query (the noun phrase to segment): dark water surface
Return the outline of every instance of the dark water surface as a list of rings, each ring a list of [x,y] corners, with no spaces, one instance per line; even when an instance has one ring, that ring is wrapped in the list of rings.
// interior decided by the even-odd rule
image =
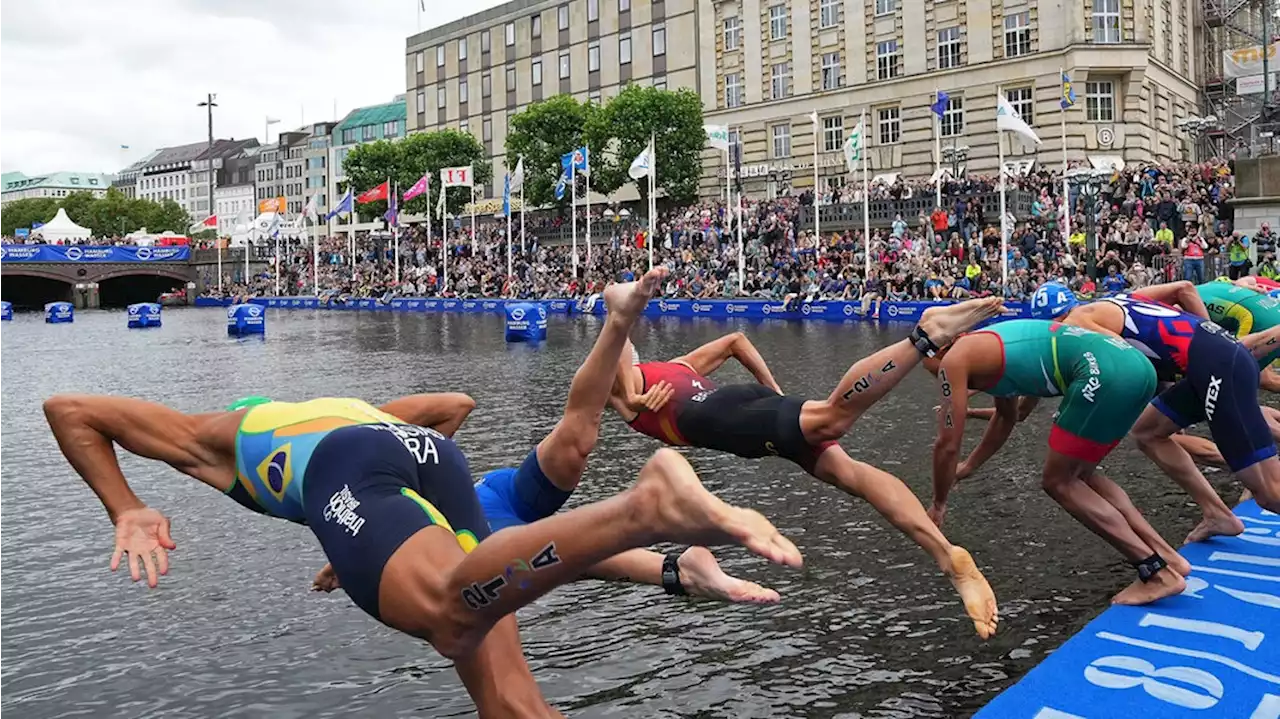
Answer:
[[[256,515],[162,465],[122,456],[123,470],[142,499],[171,516],[178,549],[158,591],[107,571],[113,530],[99,504],[59,454],[40,412],[40,401],[60,390],[124,394],[159,401],[184,411],[209,411],[249,393],[296,401],[319,396],[356,396],[376,402],[419,391],[465,391],[480,405],[457,437],[476,473],[518,461],[555,424],[572,374],[599,330],[598,318],[555,318],[542,348],[505,344],[500,316],[268,311],[268,340],[236,341],[225,337],[223,311],[167,310],[160,330],[127,331],[123,313],[81,312],[73,325],[46,325],[33,313],[3,325],[2,346],[2,703],[14,717],[179,717],[469,716],[474,709],[451,669],[429,646],[374,623],[340,592],[326,596],[309,592],[310,579],[326,560],[307,529]],[[948,537],[971,550],[1001,599],[1001,632],[988,644],[978,641],[953,591],[928,558],[869,508],[776,459],[749,461],[696,450],[687,454],[707,485],[728,501],[759,508],[798,544],[808,560],[802,573],[771,567],[737,549],[715,551],[729,571],[778,589],[784,601],[775,607],[733,606],[666,596],[658,588],[585,581],[559,590],[519,614],[527,656],[547,698],[568,715],[587,717],[963,717],[973,712],[1087,622],[1133,575],[1105,545],[1074,522],[1038,489],[1050,410],[1042,406],[989,466],[957,490],[948,515]],[[644,358],[667,358],[740,326],[748,331],[788,393],[824,397],[852,361],[906,334],[908,326],[644,320],[633,335]],[[903,477],[920,497],[928,497],[935,388],[921,369],[857,424],[842,444],[855,456]],[[1170,540],[1183,537],[1195,515],[1186,498],[1127,442],[1105,465]],[[656,445],[607,414],[599,446],[572,504],[603,498],[627,485]],[[722,375],[746,379],[732,363]],[[969,446],[980,435],[970,423]]]

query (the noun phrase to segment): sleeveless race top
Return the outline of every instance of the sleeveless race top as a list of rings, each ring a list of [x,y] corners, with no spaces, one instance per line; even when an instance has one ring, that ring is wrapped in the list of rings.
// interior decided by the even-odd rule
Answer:
[[[993,334],[1001,340],[1003,355],[1003,370],[999,380],[992,388],[982,390],[991,396],[1002,397],[1026,396],[1051,397],[1062,395],[1073,381],[1098,370],[1096,353],[1102,343],[1110,343],[1131,353],[1133,349],[1121,340],[1088,330],[1055,322],[1039,320],[1009,320],[997,323],[972,334]]]
[[[643,411],[635,419],[628,423],[633,429],[670,445],[685,446],[689,444],[678,430],[677,417],[686,404],[699,395],[704,395],[715,390],[717,386],[711,380],[698,374],[684,364],[669,362],[651,362],[638,365],[644,380],[643,391],[647,391],[659,382],[666,381],[673,387],[673,396],[658,412]]]
[[[1114,304],[1124,310],[1124,323],[1121,336],[1151,360],[1157,369],[1185,373],[1187,367],[1189,346],[1197,327],[1207,321],[1177,308],[1127,293],[1100,300]]]

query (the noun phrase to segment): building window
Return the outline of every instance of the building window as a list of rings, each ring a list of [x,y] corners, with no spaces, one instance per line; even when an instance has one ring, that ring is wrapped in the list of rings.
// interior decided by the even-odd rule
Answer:
[[[569,29],[569,8],[567,4],[558,7],[558,29],[562,31]]]
[[[467,59],[467,38],[462,38],[457,41],[457,47],[458,59],[461,61]]]
[[[878,123],[877,132],[879,144],[884,145],[897,144],[901,138],[901,126],[900,109],[896,107],[878,109]]]
[[[540,38],[542,33],[541,28],[541,18],[540,13],[531,17],[531,38]]]
[[[534,60],[531,65],[532,85],[539,86],[542,84],[542,65],[540,60]]]
[[[821,76],[822,90],[829,90],[836,89],[842,86],[843,82],[840,67],[840,56],[838,52],[832,52],[822,54]]]
[[[505,45],[509,47],[513,46],[515,42],[515,25],[513,21],[505,25],[504,32]]]
[[[1033,98],[1034,92],[1033,88],[1029,87],[1024,87],[1020,88],[1013,88],[1005,90],[1006,98],[1015,111],[1018,113],[1021,119],[1029,125],[1034,125],[1034,102]]]
[[[942,28],[938,33],[938,69],[946,69],[959,67],[961,63],[961,43],[959,27]]]
[[[666,47],[665,24],[655,25],[652,31],[652,39],[653,57],[665,56]]]
[[[770,39],[773,41],[786,39],[787,35],[787,5],[774,5],[769,8],[770,26]]]
[[[619,64],[627,64],[631,63],[632,59],[631,36],[631,32],[625,32],[619,34]]]
[[[460,121],[459,127],[459,131],[465,134],[469,133],[469,122],[465,119]]]
[[[771,68],[771,98],[776,100],[790,96],[790,61],[786,62],[773,64]]]
[[[1087,122],[1115,122],[1115,107],[1114,86],[1112,81],[1087,81],[1085,94]]]
[[[877,16],[891,14],[896,11],[896,0],[876,0],[875,5],[875,13]]]
[[[900,72],[900,59],[898,43],[896,39],[877,43],[877,78],[883,80],[899,77]]]
[[[420,73],[424,72],[425,58],[425,52],[421,51],[415,53],[415,72]]]
[[[725,106],[728,108],[735,108],[743,105],[743,92],[742,77],[741,73],[730,73],[725,75]]]
[[[730,151],[741,144],[741,131],[737,128],[729,128],[728,132],[728,136]]]
[[[436,52],[437,68],[444,67],[445,63],[445,47],[442,45],[436,47]]]
[[[724,51],[735,50],[739,48],[741,40],[741,26],[739,17],[733,17],[724,19]]]
[[[946,108],[940,122],[941,128],[940,136],[945,137],[951,137],[963,134],[964,130],[964,110],[962,97],[950,96]]]
[[[594,41],[588,44],[588,72],[596,72],[600,70],[600,48],[599,41]]]
[[[514,66],[506,67],[505,78],[505,89],[507,92],[511,92],[515,91],[516,75],[516,71]]]
[[[481,50],[482,54],[491,52],[491,33],[488,29],[481,33]]]
[[[1026,11],[1004,17],[1004,31],[1005,57],[1010,58],[1031,54],[1030,12]]]
[[[482,98],[489,97],[491,96],[491,73],[484,73],[481,78],[482,84]]]
[[[447,95],[445,86],[442,86],[437,89],[437,109],[444,109],[447,105]]]
[[[458,87],[458,100],[460,104],[464,104],[468,102],[468,83],[466,79],[460,79]]]
[[[774,158],[788,158],[791,154],[791,128],[789,124],[780,124],[772,126],[771,131],[772,136],[773,154]]]
[[[823,152],[833,152],[841,150],[844,141],[843,116],[835,116],[821,118],[822,126]]]
[[[602,98],[600,90],[593,90],[588,92],[588,102],[598,105],[601,104]]]
[[[386,138],[398,137],[399,122],[394,120],[384,123],[383,132],[383,137]],[[298,167],[294,173],[295,176],[301,176],[301,167]]]
[[[559,79],[563,80],[570,78],[570,71],[571,67],[570,62],[570,56],[568,52],[564,52],[559,55]]]
[[[631,3],[630,4],[630,0],[618,0],[618,8],[620,13],[625,12],[629,12]]]
[[[819,25],[820,29],[825,29],[834,27],[838,24],[840,5],[840,0],[820,0],[820,14]]]
[[[653,84],[653,88],[665,91],[667,88],[667,82],[665,77],[659,79],[655,79]]]
[[[342,139],[344,144],[352,144],[356,142],[358,136],[355,128],[348,128],[343,131]],[[265,179],[270,180],[269,175]],[[443,93],[443,88],[440,92]],[[442,103],[441,107],[443,107]]]
[[[371,141],[376,139],[376,132],[373,124],[363,126],[362,131],[362,139],[365,141]]]
[[[1093,42],[1098,43],[1121,43],[1120,14],[1120,0],[1093,0],[1092,9]]]
[[[482,122],[482,142],[492,142],[492,120],[489,118],[485,118]]]
[[[587,0],[587,16],[588,22],[597,22],[599,19],[599,0]]]

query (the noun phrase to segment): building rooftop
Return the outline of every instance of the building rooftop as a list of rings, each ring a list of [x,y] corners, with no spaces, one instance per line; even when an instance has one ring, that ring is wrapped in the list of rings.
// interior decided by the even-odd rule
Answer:
[[[371,125],[377,125],[393,121],[402,121],[406,119],[406,107],[403,95],[399,95],[396,100],[389,103],[355,109],[348,113],[334,129],[334,133],[339,133],[346,129]]]
[[[505,17],[514,15],[518,17],[525,14],[532,14],[533,9],[549,5],[548,0],[510,0],[509,2],[478,12],[448,23],[412,35],[407,38],[406,46],[411,49],[431,42],[450,38],[473,28],[494,25]]]
[[[197,158],[209,148],[206,141],[179,146],[163,148],[149,161],[145,167],[157,167],[192,161]]]
[[[43,187],[88,190],[99,189],[104,190],[111,185],[112,176],[103,174],[65,171],[36,176],[28,176],[19,171],[0,174],[0,184],[4,192],[14,191],[37,187]]]

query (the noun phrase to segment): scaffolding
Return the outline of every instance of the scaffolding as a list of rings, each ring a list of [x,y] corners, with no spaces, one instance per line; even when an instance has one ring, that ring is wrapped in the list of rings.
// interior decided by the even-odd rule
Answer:
[[[1226,78],[1223,65],[1224,52],[1265,45],[1263,38],[1269,35],[1275,40],[1275,18],[1268,15],[1274,6],[1272,0],[1201,0],[1203,41],[1204,115],[1216,118],[1215,126],[1206,130],[1197,138],[1200,152],[1220,156],[1245,147],[1254,152],[1269,144],[1270,133],[1275,131],[1278,119],[1275,112],[1276,82],[1269,83],[1273,102],[1266,103],[1267,94],[1261,93],[1240,95],[1237,89],[1238,79]],[[1269,74],[1274,75],[1280,68],[1269,63]]]

